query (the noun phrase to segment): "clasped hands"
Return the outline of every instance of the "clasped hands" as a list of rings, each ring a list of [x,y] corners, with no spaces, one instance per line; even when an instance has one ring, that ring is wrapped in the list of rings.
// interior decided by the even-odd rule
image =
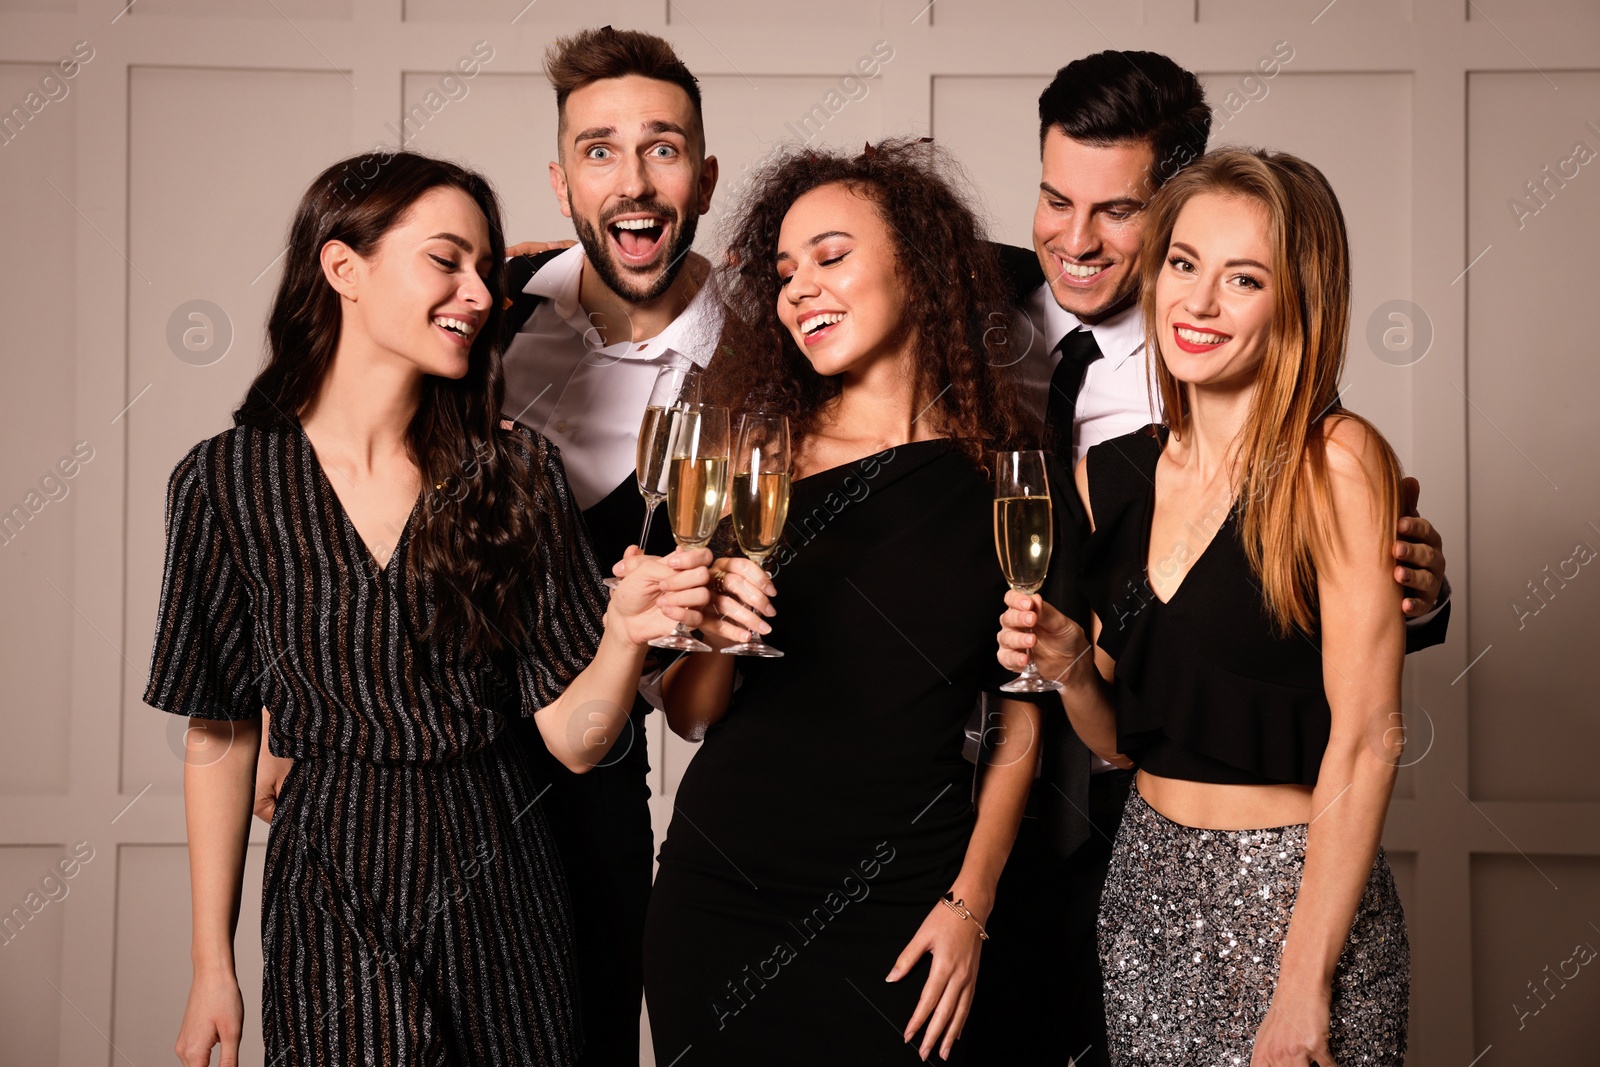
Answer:
[[[768,634],[772,628],[765,620],[775,614],[771,599],[777,592],[773,582],[755,562],[741,557],[723,557],[711,561],[705,577],[690,588],[709,587],[709,601],[695,600],[695,608],[683,606],[685,601],[662,595],[659,607],[669,623],[660,633],[670,632],[672,623],[682,619],[689,628],[699,628],[704,640],[715,649],[747,641],[751,633]],[[613,569],[614,574],[625,582],[612,593],[612,603],[625,613],[630,609],[618,603],[618,594],[623,592],[627,578],[653,557],[648,557],[636,546],[630,546]],[[660,559],[670,564],[674,558],[691,552],[697,561],[710,557],[708,549],[680,550]]]
[[[654,638],[670,634],[679,621],[692,628],[702,625],[704,610],[711,599],[712,555],[709,549],[680,549],[661,557],[645,555],[637,546],[630,546],[623,559],[612,568],[620,582],[610,594],[606,624],[631,644],[644,645]]]

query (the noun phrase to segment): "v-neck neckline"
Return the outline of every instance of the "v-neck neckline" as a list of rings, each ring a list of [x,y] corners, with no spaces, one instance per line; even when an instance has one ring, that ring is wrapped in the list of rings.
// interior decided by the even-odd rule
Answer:
[[[1232,523],[1237,506],[1237,501],[1231,502],[1224,520],[1215,530],[1203,549],[1195,556],[1176,587],[1172,589],[1164,601],[1157,593],[1150,579],[1150,556],[1157,497],[1156,481],[1157,469],[1167,441],[1167,428],[1163,426],[1157,439],[1161,445],[1156,454],[1156,463],[1150,470],[1147,519],[1144,529],[1144,541],[1141,554],[1145,584],[1155,602],[1163,607],[1170,606],[1188,585],[1191,578]]]
[[[413,521],[421,506],[423,495],[420,489],[417,498],[405,520],[386,561],[380,563],[349,515],[318,456],[315,446],[298,418],[294,416],[293,421],[303,445],[307,450],[312,466],[316,472],[321,490],[328,495],[332,508],[338,515],[344,529],[361,548],[368,566],[377,572],[377,577],[386,577],[394,560],[399,556],[409,536]]]

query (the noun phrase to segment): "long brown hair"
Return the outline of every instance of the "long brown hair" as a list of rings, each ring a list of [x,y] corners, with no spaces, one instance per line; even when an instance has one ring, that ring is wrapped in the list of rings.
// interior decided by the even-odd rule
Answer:
[[[1234,444],[1237,464],[1233,476],[1243,544],[1279,632],[1316,630],[1317,600],[1313,547],[1332,545],[1332,510],[1326,455],[1329,415],[1358,420],[1370,433],[1381,455],[1379,492],[1386,527],[1396,524],[1401,467],[1395,453],[1371,423],[1341,407],[1338,394],[1349,330],[1350,294],[1348,240],[1342,212],[1331,186],[1318,168],[1290,154],[1227,147],[1207,154],[1166,183],[1151,203],[1142,263],[1142,298],[1148,349],[1155,362],[1154,377],[1172,434],[1182,439],[1192,418],[1185,389],[1156,355],[1161,352],[1155,289],[1179,213],[1192,198],[1204,192],[1242,197],[1262,205],[1268,218],[1275,297],[1272,323],[1248,415]]]
[[[517,585],[544,565],[532,517],[537,500],[552,500],[540,464],[528,462],[517,435],[500,427],[504,383],[497,340],[502,316],[504,243],[498,199],[485,177],[455,164],[406,151],[360,155],[335,163],[315,179],[302,197],[290,228],[284,271],[267,320],[268,359],[233,416],[236,424],[267,428],[293,428],[300,411],[315,397],[332,363],[340,339],[342,316],[339,295],[324,278],[319,255],[326,242],[339,239],[363,257],[372,257],[382,239],[426,192],[439,187],[458,188],[475,202],[486,218],[494,269],[486,280],[490,295],[489,316],[470,348],[467,374],[458,380],[425,375],[419,404],[408,428],[409,451],[421,470],[424,487],[446,485],[450,492],[424,492],[420,533],[406,547],[437,582],[437,611],[424,636],[447,634],[459,639],[465,652],[496,653],[508,643],[520,647],[529,635],[517,606]]]
[[[737,407],[758,399],[772,412],[788,415],[795,447],[817,428],[823,409],[842,392],[842,376],[823,377],[814,370],[776,314],[780,283],[775,264],[782,221],[799,196],[820,187],[838,183],[870,199],[889,226],[898,276],[905,292],[904,320],[911,329],[917,405],[981,464],[984,448],[1037,446],[1039,427],[1027,413],[1009,366],[1016,358],[1011,349],[1008,290],[997,258],[947,156],[925,140],[886,140],[854,156],[798,148],[776,157],[755,174],[748,195],[727,224],[728,260],[721,272],[719,291],[729,310],[718,353],[708,368],[706,392],[720,403]]]

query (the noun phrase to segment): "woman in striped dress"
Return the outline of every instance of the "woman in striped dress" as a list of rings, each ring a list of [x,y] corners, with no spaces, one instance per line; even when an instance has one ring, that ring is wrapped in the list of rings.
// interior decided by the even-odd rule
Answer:
[[[633,558],[609,603],[554,445],[498,415],[504,386],[494,340],[501,310],[503,245],[497,199],[480,175],[412,153],[357,156],[328,168],[304,195],[291,230],[285,268],[268,323],[270,355],[228,430],[197,445],[177,463],[168,487],[165,571],[146,702],[192,719],[184,784],[192,879],[194,976],[176,1049],[184,1064],[204,1065],[219,1042],[225,1065],[236,1061],[243,1014],[232,954],[263,706],[271,708],[270,750],[295,761],[279,799],[267,846],[262,906],[264,1058],[274,1064],[572,1064],[579,1055],[565,886],[525,764],[507,733],[508,715],[532,716],[553,755],[577,772],[601,758],[631,707],[647,643],[707,601],[708,551]]]

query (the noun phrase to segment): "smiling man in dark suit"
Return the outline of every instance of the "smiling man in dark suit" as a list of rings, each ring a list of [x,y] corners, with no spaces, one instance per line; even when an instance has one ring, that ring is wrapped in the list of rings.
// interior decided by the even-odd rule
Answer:
[[[1071,472],[1090,446],[1162,420],[1158,399],[1149,388],[1144,324],[1138,303],[1146,204],[1161,184],[1205,152],[1212,118],[1198,79],[1162,54],[1108,50],[1062,67],[1039,99],[1041,173],[1033,227],[1033,249],[1003,249],[1018,312],[1012,328],[1021,355],[1015,369],[1037,400],[1054,453],[1059,510],[1069,525],[1082,520]],[[1039,774],[1027,814],[998,888],[978,993],[964,1034],[973,1063],[1106,1063],[1105,1026],[1095,928],[1098,902],[1133,773],[1092,757],[1058,710],[1044,718]],[[1408,478],[1406,509],[1395,544],[1396,580],[1407,587],[1408,649],[1420,649],[1444,640],[1449,604],[1435,605],[1444,581],[1440,536],[1415,513],[1416,483]],[[1086,625],[1089,613],[1073,576],[1073,530],[1066,531],[1044,598]]]

